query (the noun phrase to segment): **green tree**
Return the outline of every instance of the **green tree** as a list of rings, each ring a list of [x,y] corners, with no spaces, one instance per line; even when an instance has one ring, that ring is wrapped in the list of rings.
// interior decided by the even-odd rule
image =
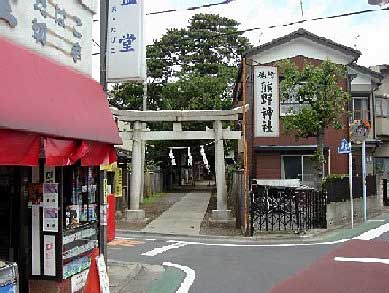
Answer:
[[[247,38],[240,36],[238,29],[239,23],[232,19],[210,14],[196,14],[190,19],[188,27],[183,29],[169,29],[159,40],[155,40],[153,44],[147,47],[148,102],[148,109],[221,109],[227,107],[229,98],[236,75],[236,67],[240,60],[240,55],[251,46]],[[141,109],[143,88],[141,84],[123,83],[115,86],[111,92],[111,104],[121,109]],[[196,94],[198,99],[196,103]]]
[[[316,159],[318,163],[318,179],[321,180],[324,175],[324,135],[327,128],[341,129],[345,120],[346,106],[349,99],[349,94],[342,89],[340,85],[340,81],[346,78],[346,67],[335,64],[327,60],[316,66],[306,63],[302,69],[298,69],[296,65],[289,61],[283,61],[278,64],[283,75],[283,79],[280,85],[282,99],[286,100],[293,96],[302,106],[300,111],[285,116],[283,122],[283,126],[288,133],[294,134],[297,139],[302,138],[315,137],[317,141],[317,146]]]
[[[235,20],[211,14],[196,14],[189,21],[188,27],[181,29],[169,29],[159,40],[155,40],[152,45],[147,46],[147,69],[148,83],[147,106],[148,110],[197,110],[228,109],[232,108],[232,91],[237,73],[237,68],[241,54],[251,46],[247,38],[241,36],[238,32],[239,23]],[[110,94],[110,104],[120,109],[142,110],[143,85],[126,82],[115,85]],[[147,159],[157,162],[167,158],[168,147],[172,143],[160,141],[150,142],[153,146],[148,149]],[[175,142],[175,145],[191,146],[194,151],[199,144],[205,144],[208,141],[199,141],[195,142]],[[192,122],[188,125],[183,125],[183,129],[197,129],[205,127],[205,123]],[[153,129],[161,129],[172,128],[164,123],[152,124]]]

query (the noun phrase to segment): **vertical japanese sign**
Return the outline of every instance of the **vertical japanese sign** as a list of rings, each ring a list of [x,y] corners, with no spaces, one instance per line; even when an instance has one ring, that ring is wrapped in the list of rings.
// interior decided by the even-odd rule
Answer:
[[[254,71],[254,137],[279,137],[279,93],[277,67],[268,66],[255,66]]]
[[[50,232],[58,232],[58,215],[59,211],[58,206],[59,208],[58,201],[58,183],[45,183],[43,186],[43,231]]]
[[[146,60],[143,19],[144,17],[144,0],[111,0],[109,6],[107,44],[107,82],[119,82],[129,80],[136,80],[141,81],[146,78]]]
[[[56,275],[55,258],[55,236],[51,235],[44,235],[44,275],[49,276],[54,276]]]
[[[123,176],[122,175],[122,169],[120,168],[116,168],[115,171],[114,180],[115,178],[115,197],[122,197],[123,193],[122,191],[123,187],[122,181]]]

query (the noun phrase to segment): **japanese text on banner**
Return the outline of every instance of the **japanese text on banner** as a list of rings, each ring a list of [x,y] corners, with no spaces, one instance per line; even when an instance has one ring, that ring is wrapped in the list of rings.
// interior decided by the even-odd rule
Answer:
[[[254,127],[255,137],[275,137],[279,136],[279,98],[278,81],[277,68],[269,66],[259,66],[254,69],[255,79],[255,129]]]

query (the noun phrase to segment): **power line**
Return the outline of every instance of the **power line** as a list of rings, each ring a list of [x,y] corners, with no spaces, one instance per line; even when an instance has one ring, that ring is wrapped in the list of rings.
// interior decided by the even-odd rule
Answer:
[[[152,15],[164,14],[169,13],[183,11],[192,11],[197,10],[203,8],[209,8],[215,6],[225,5],[237,0],[225,0],[217,3],[212,3],[206,4],[199,6],[195,6],[182,9],[171,9],[159,11],[152,12],[146,13],[147,16]],[[93,22],[97,22],[100,20],[93,20]]]
[[[185,9],[182,10],[184,11],[190,11],[197,10],[203,8],[209,8],[214,6],[225,5],[237,0],[226,0],[224,1],[223,1],[216,3],[207,4],[199,6],[189,7]],[[171,9],[169,10],[158,11],[156,12],[146,13],[146,15],[152,15],[163,14],[168,13],[181,11],[177,9]]]
[[[233,32],[217,34],[212,37],[224,36],[228,35],[241,34],[252,31],[257,30],[267,29],[271,29],[279,27],[284,27],[291,26],[296,24],[300,24],[311,21],[315,21],[329,19],[333,19],[351,16],[374,12],[383,11],[389,11],[389,7],[385,7],[387,8],[375,9],[370,9],[364,10],[345,13],[330,16],[320,17],[308,19],[303,19],[298,21],[277,25],[273,25],[265,27],[259,27],[251,28],[243,30],[240,30]]]
[[[382,11],[389,11],[389,7],[384,8],[374,9],[369,9],[357,11],[350,12],[334,15],[322,17],[318,17],[309,19],[304,19],[297,21],[287,23],[278,25],[272,25],[265,27],[257,27],[241,30],[225,33],[215,34],[211,36],[212,38],[233,35],[240,35],[249,32],[257,30],[270,29],[281,27],[286,27],[311,21],[316,21],[320,20],[333,19],[352,16],[357,15],[362,15],[362,14],[375,12]],[[100,53],[94,53],[91,55],[97,55]],[[146,45],[148,46],[152,46],[155,44],[149,44],[151,45]]]
[[[92,42],[99,47],[100,47],[100,43],[99,45],[92,37]]]

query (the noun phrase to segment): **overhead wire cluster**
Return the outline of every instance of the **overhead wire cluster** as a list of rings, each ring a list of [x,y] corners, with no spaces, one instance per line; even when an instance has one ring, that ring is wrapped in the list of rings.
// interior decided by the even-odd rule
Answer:
[[[223,5],[228,4],[236,0],[226,0],[224,1],[223,1],[215,3],[206,4],[199,6],[189,7],[185,9],[182,10],[185,11],[190,11],[197,10],[203,8],[209,8],[215,6]],[[168,13],[181,11],[178,9],[169,9],[171,10],[166,10],[154,12],[146,13],[146,15],[152,15],[163,14]]]
[[[150,12],[151,13],[146,13],[146,15],[156,15],[169,13],[183,11],[192,11],[204,8],[209,8],[215,6],[225,5],[237,0],[226,0],[219,2],[215,3],[203,4],[205,5],[189,7],[181,10],[179,9],[172,9],[160,11]],[[92,38],[93,43],[99,47],[101,46],[93,39]],[[91,55],[98,55],[101,53],[94,53]],[[97,22],[100,20],[93,20],[93,22]]]
[[[304,19],[299,20],[282,24],[266,26],[262,27],[257,27],[240,30],[224,33],[216,33],[210,37],[214,38],[232,35],[240,35],[249,32],[257,30],[270,29],[281,27],[286,27],[304,23],[306,22],[323,20],[330,19],[334,19],[353,16],[382,11],[389,11],[389,7],[383,7],[376,9],[368,9],[337,14],[329,16],[319,17]],[[227,4],[236,0],[229,0],[218,3],[205,5],[196,7],[197,10],[203,7],[208,7],[212,6],[217,5]],[[162,13],[166,13],[175,11],[177,10],[167,10],[164,12],[157,12],[153,14]],[[194,6],[193,8],[189,8],[186,10],[194,10]],[[91,55],[98,55],[101,53],[94,53]],[[151,44],[147,46],[152,46],[152,44]]]

